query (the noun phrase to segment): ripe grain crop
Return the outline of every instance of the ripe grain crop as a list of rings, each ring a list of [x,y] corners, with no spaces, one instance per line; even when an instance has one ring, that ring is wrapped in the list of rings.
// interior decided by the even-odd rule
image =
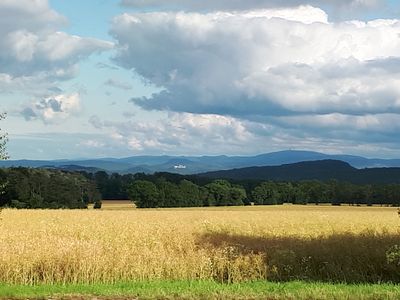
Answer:
[[[396,245],[400,245],[400,221],[394,208],[286,206],[227,208],[144,210],[57,210],[3,210],[0,225],[0,283],[11,284],[81,284],[157,280],[214,280],[220,282],[239,282],[257,280],[312,280],[336,282],[400,282],[400,265],[397,260]]]

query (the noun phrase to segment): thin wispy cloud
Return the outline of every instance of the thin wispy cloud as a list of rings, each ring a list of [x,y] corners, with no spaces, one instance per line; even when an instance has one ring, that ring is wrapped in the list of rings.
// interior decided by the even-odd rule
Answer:
[[[302,5],[322,6],[327,5],[342,9],[371,9],[383,6],[385,5],[385,1],[381,0],[284,0],[286,1],[278,0],[209,0],[202,1],[194,0],[171,0],[167,1],[159,0],[122,0],[121,5],[130,7],[141,8],[172,9],[179,10],[209,10],[213,11],[218,10],[248,10],[270,8],[292,7]]]
[[[124,90],[131,90],[133,87],[129,83],[121,81],[114,79],[108,79],[104,84],[111,87]]]

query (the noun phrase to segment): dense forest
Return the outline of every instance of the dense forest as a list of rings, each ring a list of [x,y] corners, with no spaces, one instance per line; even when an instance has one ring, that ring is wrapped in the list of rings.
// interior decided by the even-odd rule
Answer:
[[[95,182],[88,179],[81,174],[49,169],[17,168],[11,168],[7,169],[0,169],[0,181],[3,186],[0,197],[0,206],[6,206],[18,208],[87,208],[88,203],[94,203],[98,206],[101,200],[101,195],[97,190]]]
[[[62,171],[53,169],[16,168],[0,169],[0,181],[3,186],[0,197],[0,206],[5,206],[19,208],[86,208],[89,203],[95,203],[97,208],[101,206],[101,199],[132,199],[139,208],[164,207],[191,207],[245,205],[272,205],[288,203],[297,204],[313,204],[330,203],[334,205],[348,204],[353,205],[381,205],[400,206],[400,184],[356,184],[334,180],[322,181],[315,180],[293,181],[231,180],[217,179],[195,176],[187,176],[169,173],[157,173],[150,175],[141,173],[122,175],[116,173],[111,174],[101,171],[95,173]]]
[[[358,169],[345,162],[336,160],[318,160],[314,161],[306,161],[276,166],[264,166],[240,168],[203,173],[198,175],[209,178],[233,180],[252,180],[275,181],[287,181],[292,182],[297,181],[312,180],[327,181],[335,179],[341,182],[349,182],[355,184],[393,184],[400,183],[400,168],[396,167],[378,167]]]
[[[150,175],[141,173],[125,175],[115,174],[110,175],[105,172],[98,172],[94,174],[82,173],[95,182],[104,199],[133,199],[138,207],[171,207],[204,206],[243,205],[253,204],[258,205],[268,205],[288,203],[299,204],[311,204],[329,203],[336,205],[344,204],[357,205],[373,205],[371,204],[400,206],[400,184],[356,184],[334,180],[321,181],[317,180],[292,181],[230,180],[213,179],[200,176],[187,176],[169,173],[157,173]]]

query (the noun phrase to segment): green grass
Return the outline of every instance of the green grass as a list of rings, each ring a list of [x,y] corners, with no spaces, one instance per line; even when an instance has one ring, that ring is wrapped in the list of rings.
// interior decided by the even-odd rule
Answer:
[[[27,286],[11,286],[0,284],[0,299],[49,299],[53,299],[78,296],[82,299],[92,299],[92,297],[103,297],[109,299],[115,297],[119,299],[127,298],[152,299],[364,299],[400,299],[400,286],[387,284],[377,285],[354,285],[298,282],[279,283],[267,282],[255,282],[236,284],[221,284],[210,281],[160,281],[156,282],[134,282],[130,283],[82,285],[49,285]]]

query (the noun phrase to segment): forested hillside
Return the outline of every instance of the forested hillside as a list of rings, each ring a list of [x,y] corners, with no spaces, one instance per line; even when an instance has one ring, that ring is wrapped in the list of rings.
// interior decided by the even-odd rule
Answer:
[[[345,162],[336,160],[321,160],[319,161],[312,161],[302,162],[277,166],[273,166],[251,167],[217,171],[204,173],[198,175],[204,177],[218,179],[245,180],[261,180],[284,181],[318,180],[322,181],[335,180],[357,184],[383,184],[400,183],[400,168],[370,168],[358,169]]]
[[[289,150],[262,154],[253,156],[226,156],[226,155],[214,156],[135,156],[123,158],[108,158],[80,160],[0,160],[0,167],[23,167],[56,168],[64,170],[68,170],[94,172],[99,171],[116,172],[122,174],[139,173],[172,172],[184,175],[223,170],[227,170],[235,168],[244,168],[258,166],[279,166],[285,164],[290,164],[308,161],[327,160],[339,160],[347,163],[356,168],[396,167],[400,167],[400,159],[369,159],[361,156],[343,155],[330,155],[318,152]]]

